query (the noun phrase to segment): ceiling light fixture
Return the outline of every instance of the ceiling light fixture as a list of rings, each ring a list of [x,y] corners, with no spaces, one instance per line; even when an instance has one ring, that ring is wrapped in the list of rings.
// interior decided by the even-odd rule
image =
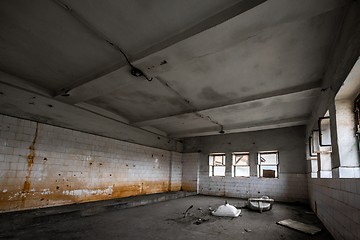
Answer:
[[[109,41],[106,41],[115,48],[120,51],[125,58],[128,64],[131,68],[130,72],[133,76],[138,77],[143,77],[149,81],[152,81],[153,78],[150,77],[150,78],[141,70],[133,65],[132,64],[129,60],[125,53],[119,47],[113,43]]]

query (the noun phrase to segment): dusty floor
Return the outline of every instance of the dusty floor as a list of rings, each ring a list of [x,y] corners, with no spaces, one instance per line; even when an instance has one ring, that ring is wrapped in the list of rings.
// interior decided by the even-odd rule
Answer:
[[[242,216],[237,218],[215,217],[209,214],[209,207],[214,209],[226,200],[231,204],[240,207],[245,205],[245,201],[240,199],[198,195],[126,209],[107,208],[106,211],[89,207],[79,210],[59,212],[59,209],[66,209],[66,206],[52,210],[51,208],[22,213],[0,214],[0,239],[123,239],[202,239],[215,240],[238,239],[289,239],[293,240],[300,239],[333,239],[314,214],[304,206],[276,203],[271,211],[260,213],[242,209]],[[287,218],[291,218],[306,223],[315,225],[322,228],[322,232],[312,236],[277,225],[276,222]],[[192,204],[193,208],[189,210],[189,214],[184,218],[182,213]]]

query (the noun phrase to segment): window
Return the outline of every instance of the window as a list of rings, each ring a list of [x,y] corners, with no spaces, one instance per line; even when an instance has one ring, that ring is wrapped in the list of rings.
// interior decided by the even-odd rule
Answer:
[[[232,176],[235,177],[250,177],[250,170],[249,157],[249,153],[247,152],[243,152],[239,153],[233,153],[232,156]]]
[[[216,153],[218,154],[210,154],[209,157],[209,176],[225,176],[225,154],[221,153]]]
[[[278,152],[276,151],[273,151],[269,152],[259,152],[258,155],[258,177],[271,178],[278,178]]]

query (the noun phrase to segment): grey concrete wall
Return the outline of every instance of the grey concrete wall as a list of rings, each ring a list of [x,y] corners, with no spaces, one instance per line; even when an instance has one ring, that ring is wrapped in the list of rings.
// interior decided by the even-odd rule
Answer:
[[[308,198],[306,176],[306,157],[304,149],[305,141],[305,126],[292,127],[270,130],[224,135],[222,135],[184,139],[184,151],[189,153],[194,152],[198,152],[200,159],[199,184],[198,191],[202,194],[226,196],[248,198],[246,197],[268,195],[280,201],[296,201],[307,202]],[[275,179],[257,178],[257,151],[269,151],[275,150],[279,151],[279,178]],[[239,151],[250,152],[250,177],[231,177],[231,153]],[[226,153],[227,163],[226,177],[209,177],[208,157],[209,153],[220,153]],[[187,170],[183,169],[183,176]]]

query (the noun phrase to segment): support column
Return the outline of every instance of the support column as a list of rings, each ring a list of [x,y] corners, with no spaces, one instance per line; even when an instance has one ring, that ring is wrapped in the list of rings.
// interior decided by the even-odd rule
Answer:
[[[257,152],[250,152],[250,160],[249,158],[250,162],[249,161],[250,165],[250,177],[257,177],[257,170],[258,172],[257,168],[258,158]]]
[[[340,178],[356,178],[360,177],[359,159],[358,144],[358,140],[355,134],[355,124],[353,108],[353,101],[349,100],[335,100],[335,109],[334,120],[336,121],[335,132],[336,131],[334,144],[337,151],[334,151],[334,162],[337,163],[332,171]]]
[[[231,178],[232,176],[232,154],[231,152],[227,152],[226,154],[226,158],[225,165],[226,165],[225,172],[225,177],[227,178]]]
[[[318,176],[318,160],[316,159],[312,160],[314,159],[310,160],[311,162],[311,178],[317,178]]]
[[[331,158],[331,153],[329,152],[320,152],[322,153],[318,153],[318,177],[321,178],[332,178]]]

